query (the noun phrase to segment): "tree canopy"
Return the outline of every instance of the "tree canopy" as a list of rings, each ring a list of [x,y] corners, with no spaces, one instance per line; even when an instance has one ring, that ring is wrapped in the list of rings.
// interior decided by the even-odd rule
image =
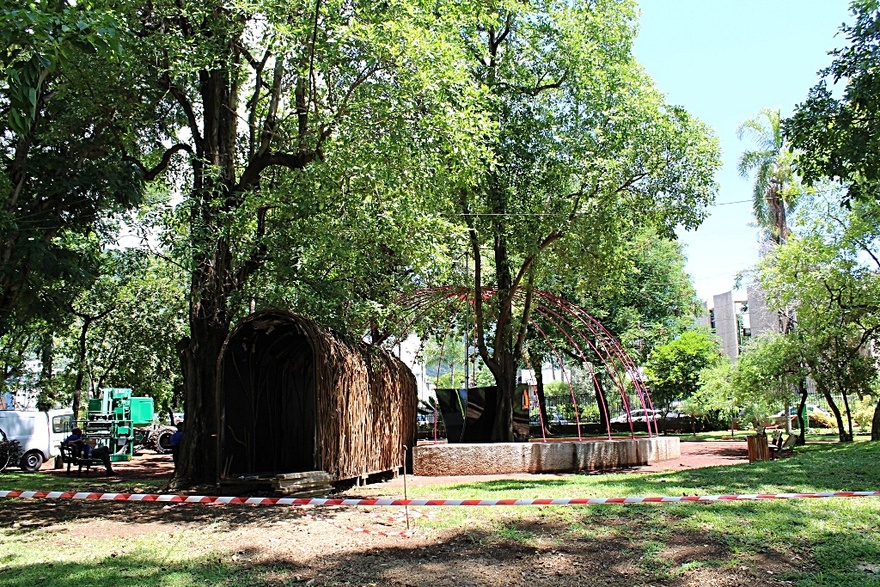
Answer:
[[[1,3],[0,8],[0,37],[3,41],[0,59],[0,149],[5,160],[0,178],[0,225],[4,234],[0,247],[0,334],[15,322],[25,323],[33,318],[51,320],[63,312],[64,304],[96,274],[90,254],[90,239],[113,232],[106,222],[111,214],[138,203],[144,178],[127,158],[137,126],[141,137],[149,132],[156,115],[150,93],[130,84],[134,71],[121,67],[125,60],[122,53],[123,24],[101,2],[67,3]],[[113,75],[93,76],[94,71],[104,71]]]
[[[684,332],[677,338],[665,344],[657,346],[648,358],[646,369],[650,392],[655,405],[668,407],[672,402],[686,400],[700,389],[700,372],[722,360],[719,343],[713,335],[703,330],[690,330]]]
[[[851,394],[860,397],[872,393],[871,384],[876,375],[876,366],[866,351],[880,333],[880,322],[877,318],[880,307],[880,263],[876,247],[879,232],[877,204],[873,202],[854,202],[850,211],[828,198],[821,198],[805,211],[800,234],[763,261],[759,267],[759,281],[768,294],[768,302],[775,307],[792,307],[797,321],[793,336],[808,371],[825,397],[837,420],[842,440],[852,439],[852,422],[843,418],[851,412],[847,408]],[[842,397],[845,405],[839,410],[834,398]]]
[[[830,66],[820,72],[821,80],[809,90],[806,100],[797,106],[792,117],[783,122],[784,131],[793,147],[801,151],[798,167],[807,182],[814,183],[826,178],[843,181],[847,186],[846,199],[876,199],[880,176],[880,123],[876,114],[880,109],[880,6],[876,0],[852,0],[851,5],[854,23],[842,25],[840,30],[849,44],[832,52],[833,60]],[[835,85],[842,85],[842,92],[836,91]]]
[[[749,137],[755,142],[755,148],[745,151],[739,159],[738,170],[743,177],[747,177],[754,171],[753,212],[758,224],[767,236],[768,240],[777,244],[785,242],[789,231],[787,217],[802,191],[800,179],[795,170],[795,154],[787,143],[783,136],[779,109],[768,109],[764,108],[755,116],[743,122],[738,129],[739,138]]]
[[[630,53],[635,30],[634,4],[622,1],[572,3],[548,1],[535,4],[513,4],[476,14],[474,26],[464,31],[473,77],[490,92],[483,105],[497,130],[487,138],[486,148],[492,155],[469,183],[452,197],[466,223],[474,271],[473,278],[477,346],[484,362],[495,376],[503,402],[515,382],[516,369],[528,331],[530,291],[546,274],[612,265],[623,241],[649,225],[668,235],[675,226],[698,226],[714,194],[713,174],[718,162],[716,142],[707,128],[680,108],[667,104]],[[495,434],[497,440],[511,439],[509,405],[499,406]],[[513,302],[522,287],[527,300],[519,307]],[[483,302],[483,288],[497,292],[491,301]]]
[[[66,318],[50,332],[78,329],[77,344],[63,349],[94,382],[129,365],[168,374],[140,353],[141,335],[124,323],[128,316],[141,316],[153,333],[157,357],[171,362],[170,339],[177,337],[188,423],[178,472],[181,483],[214,480],[216,361],[234,320],[260,306],[283,305],[359,335],[368,331],[382,337],[380,323],[398,292],[463,276],[474,291],[477,349],[501,387],[513,386],[525,338],[531,288],[553,285],[556,274],[578,272],[599,284],[610,270],[640,265],[657,278],[676,262],[664,245],[653,260],[647,251],[680,228],[698,226],[714,196],[718,146],[709,128],[666,100],[631,55],[637,15],[632,0],[510,2],[493,7],[477,2],[204,2],[93,2],[53,8],[39,3],[20,9],[3,3],[4,67],[2,144],[10,164],[0,182],[3,192],[2,296],[3,320],[26,309],[26,292],[54,292]],[[155,214],[163,229],[144,233],[145,241],[162,248],[160,256],[107,256],[106,238],[118,227],[116,214],[155,195],[174,202]],[[174,298],[181,282],[186,282],[187,321],[182,329]],[[141,303],[146,295],[169,304],[169,315],[151,315]],[[659,314],[634,329],[679,328]],[[678,283],[657,304],[678,303],[684,285]],[[141,387],[168,392],[156,378],[133,378]],[[510,417],[499,422],[498,439],[510,439]],[[34,34],[21,35],[21,19],[31,19]],[[465,251],[474,272],[461,269]]]

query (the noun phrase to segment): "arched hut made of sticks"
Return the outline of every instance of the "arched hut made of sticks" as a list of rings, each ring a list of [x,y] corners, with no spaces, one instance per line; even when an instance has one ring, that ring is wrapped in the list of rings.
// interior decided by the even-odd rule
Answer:
[[[310,471],[326,471],[334,481],[351,479],[397,470],[406,465],[405,447],[415,447],[417,392],[415,377],[406,365],[380,347],[360,341],[352,342],[306,318],[283,310],[266,310],[245,318],[228,337],[220,358],[218,462],[221,480]]]

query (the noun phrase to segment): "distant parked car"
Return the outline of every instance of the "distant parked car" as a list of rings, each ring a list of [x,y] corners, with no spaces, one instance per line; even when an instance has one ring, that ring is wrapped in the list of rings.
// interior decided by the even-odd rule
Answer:
[[[557,414],[551,414],[549,417],[550,424],[559,425],[565,425],[570,422],[560,414],[556,413]]]
[[[638,409],[630,412],[632,422],[646,422],[649,417],[654,418],[659,418],[662,414],[656,410],[650,410]],[[610,420],[611,423],[624,423],[628,422],[627,415],[624,413]]]
[[[556,413],[557,414],[548,414],[546,425],[565,425],[571,423],[560,414]],[[540,417],[537,413],[530,416],[530,425],[535,426],[540,426]]]

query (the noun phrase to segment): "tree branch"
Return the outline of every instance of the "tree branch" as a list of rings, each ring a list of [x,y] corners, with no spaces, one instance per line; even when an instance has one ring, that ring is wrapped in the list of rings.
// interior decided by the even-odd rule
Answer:
[[[506,18],[504,27],[496,39],[494,32],[494,28],[490,33],[490,45],[492,50],[492,54],[495,55],[499,46],[503,43],[512,31],[513,17],[512,13],[508,13]]]
[[[567,78],[568,72],[563,72],[562,76],[555,82],[544,84],[539,84],[533,87],[522,86],[510,84],[503,82],[499,82],[497,85],[502,88],[512,90],[520,94],[534,97],[541,93],[541,92],[553,89],[559,89],[563,84]]]
[[[179,143],[166,150],[158,164],[153,169],[147,169],[145,165],[138,159],[127,154],[123,155],[123,160],[133,163],[139,168],[145,181],[152,181],[167,168],[170,163],[172,156],[181,151],[185,151],[191,154],[193,153],[191,146],[183,143]]]
[[[316,148],[320,149],[321,143],[329,137],[335,125],[343,116],[346,112],[351,97],[357,89],[362,84],[376,73],[382,69],[382,66],[377,63],[365,69],[347,90],[345,95],[340,102],[339,108],[335,114],[330,125],[323,129]]]
[[[619,193],[627,189],[640,180],[649,175],[646,171],[643,173],[637,174],[619,186],[615,191],[615,193]]]
[[[238,192],[244,191],[259,182],[261,172],[268,167],[273,166],[279,166],[294,170],[300,170],[317,158],[317,151],[304,150],[294,154],[268,151],[251,159],[248,165],[243,172],[239,181],[234,191]]]
[[[257,107],[259,100],[261,91],[265,85],[262,81],[262,73],[264,68],[271,53],[267,48],[261,61],[257,62],[250,54],[245,47],[239,47],[240,52],[251,65],[255,73],[255,81],[253,94],[245,106],[248,113],[249,147],[249,156],[253,157],[255,153],[255,149],[257,132]]]
[[[521,318],[520,328],[515,345],[515,351],[514,356],[518,356],[522,353],[523,347],[527,333],[527,328],[530,315],[533,295],[534,275],[534,271],[530,271],[528,281],[526,288],[526,298]]]
[[[236,273],[235,276],[236,283],[241,286],[245,283],[247,279],[263,265],[267,248],[263,240],[266,233],[266,216],[269,206],[261,206],[257,212],[257,227],[255,235],[256,244],[249,257],[242,265]]]
[[[184,92],[173,83],[167,73],[162,75],[162,79],[165,84],[166,88],[172,95],[183,110],[188,122],[188,125],[194,139],[200,144],[203,139],[200,132],[197,119],[194,108],[191,102]]]
[[[512,283],[512,289],[516,289],[537,258],[545,249],[565,235],[565,231],[561,228],[549,234],[539,245],[536,251],[527,256],[525,259]],[[573,205],[570,213],[566,221],[566,225],[570,224],[577,216],[577,210],[579,209],[581,199],[584,195],[583,189],[568,196],[575,197],[575,201]],[[599,188],[598,183],[590,195],[592,197],[598,193]]]
[[[280,101],[284,69],[284,59],[279,55],[276,59],[274,68],[269,109],[264,122],[260,140],[260,146],[257,152],[258,156],[261,156],[267,152],[274,134],[276,125],[277,113]]]
[[[475,342],[481,357],[486,365],[490,370],[497,369],[497,362],[490,357],[486,344],[484,327],[483,323],[484,317],[484,312],[482,294],[482,266],[480,254],[478,237],[469,212],[466,190],[460,189],[460,205],[468,230],[468,236],[471,252],[474,258],[474,280],[473,284],[474,300],[475,324],[476,335]]]

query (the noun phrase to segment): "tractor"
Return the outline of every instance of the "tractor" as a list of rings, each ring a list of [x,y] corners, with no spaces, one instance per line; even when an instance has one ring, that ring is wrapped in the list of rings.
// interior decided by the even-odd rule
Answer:
[[[80,425],[86,438],[94,439],[97,445],[109,447],[112,462],[130,461],[136,449],[143,448],[151,449],[159,453],[171,453],[169,442],[175,428],[156,424],[153,398],[146,397],[133,397],[131,388],[104,388],[100,398],[90,399],[88,403],[87,420]]]

